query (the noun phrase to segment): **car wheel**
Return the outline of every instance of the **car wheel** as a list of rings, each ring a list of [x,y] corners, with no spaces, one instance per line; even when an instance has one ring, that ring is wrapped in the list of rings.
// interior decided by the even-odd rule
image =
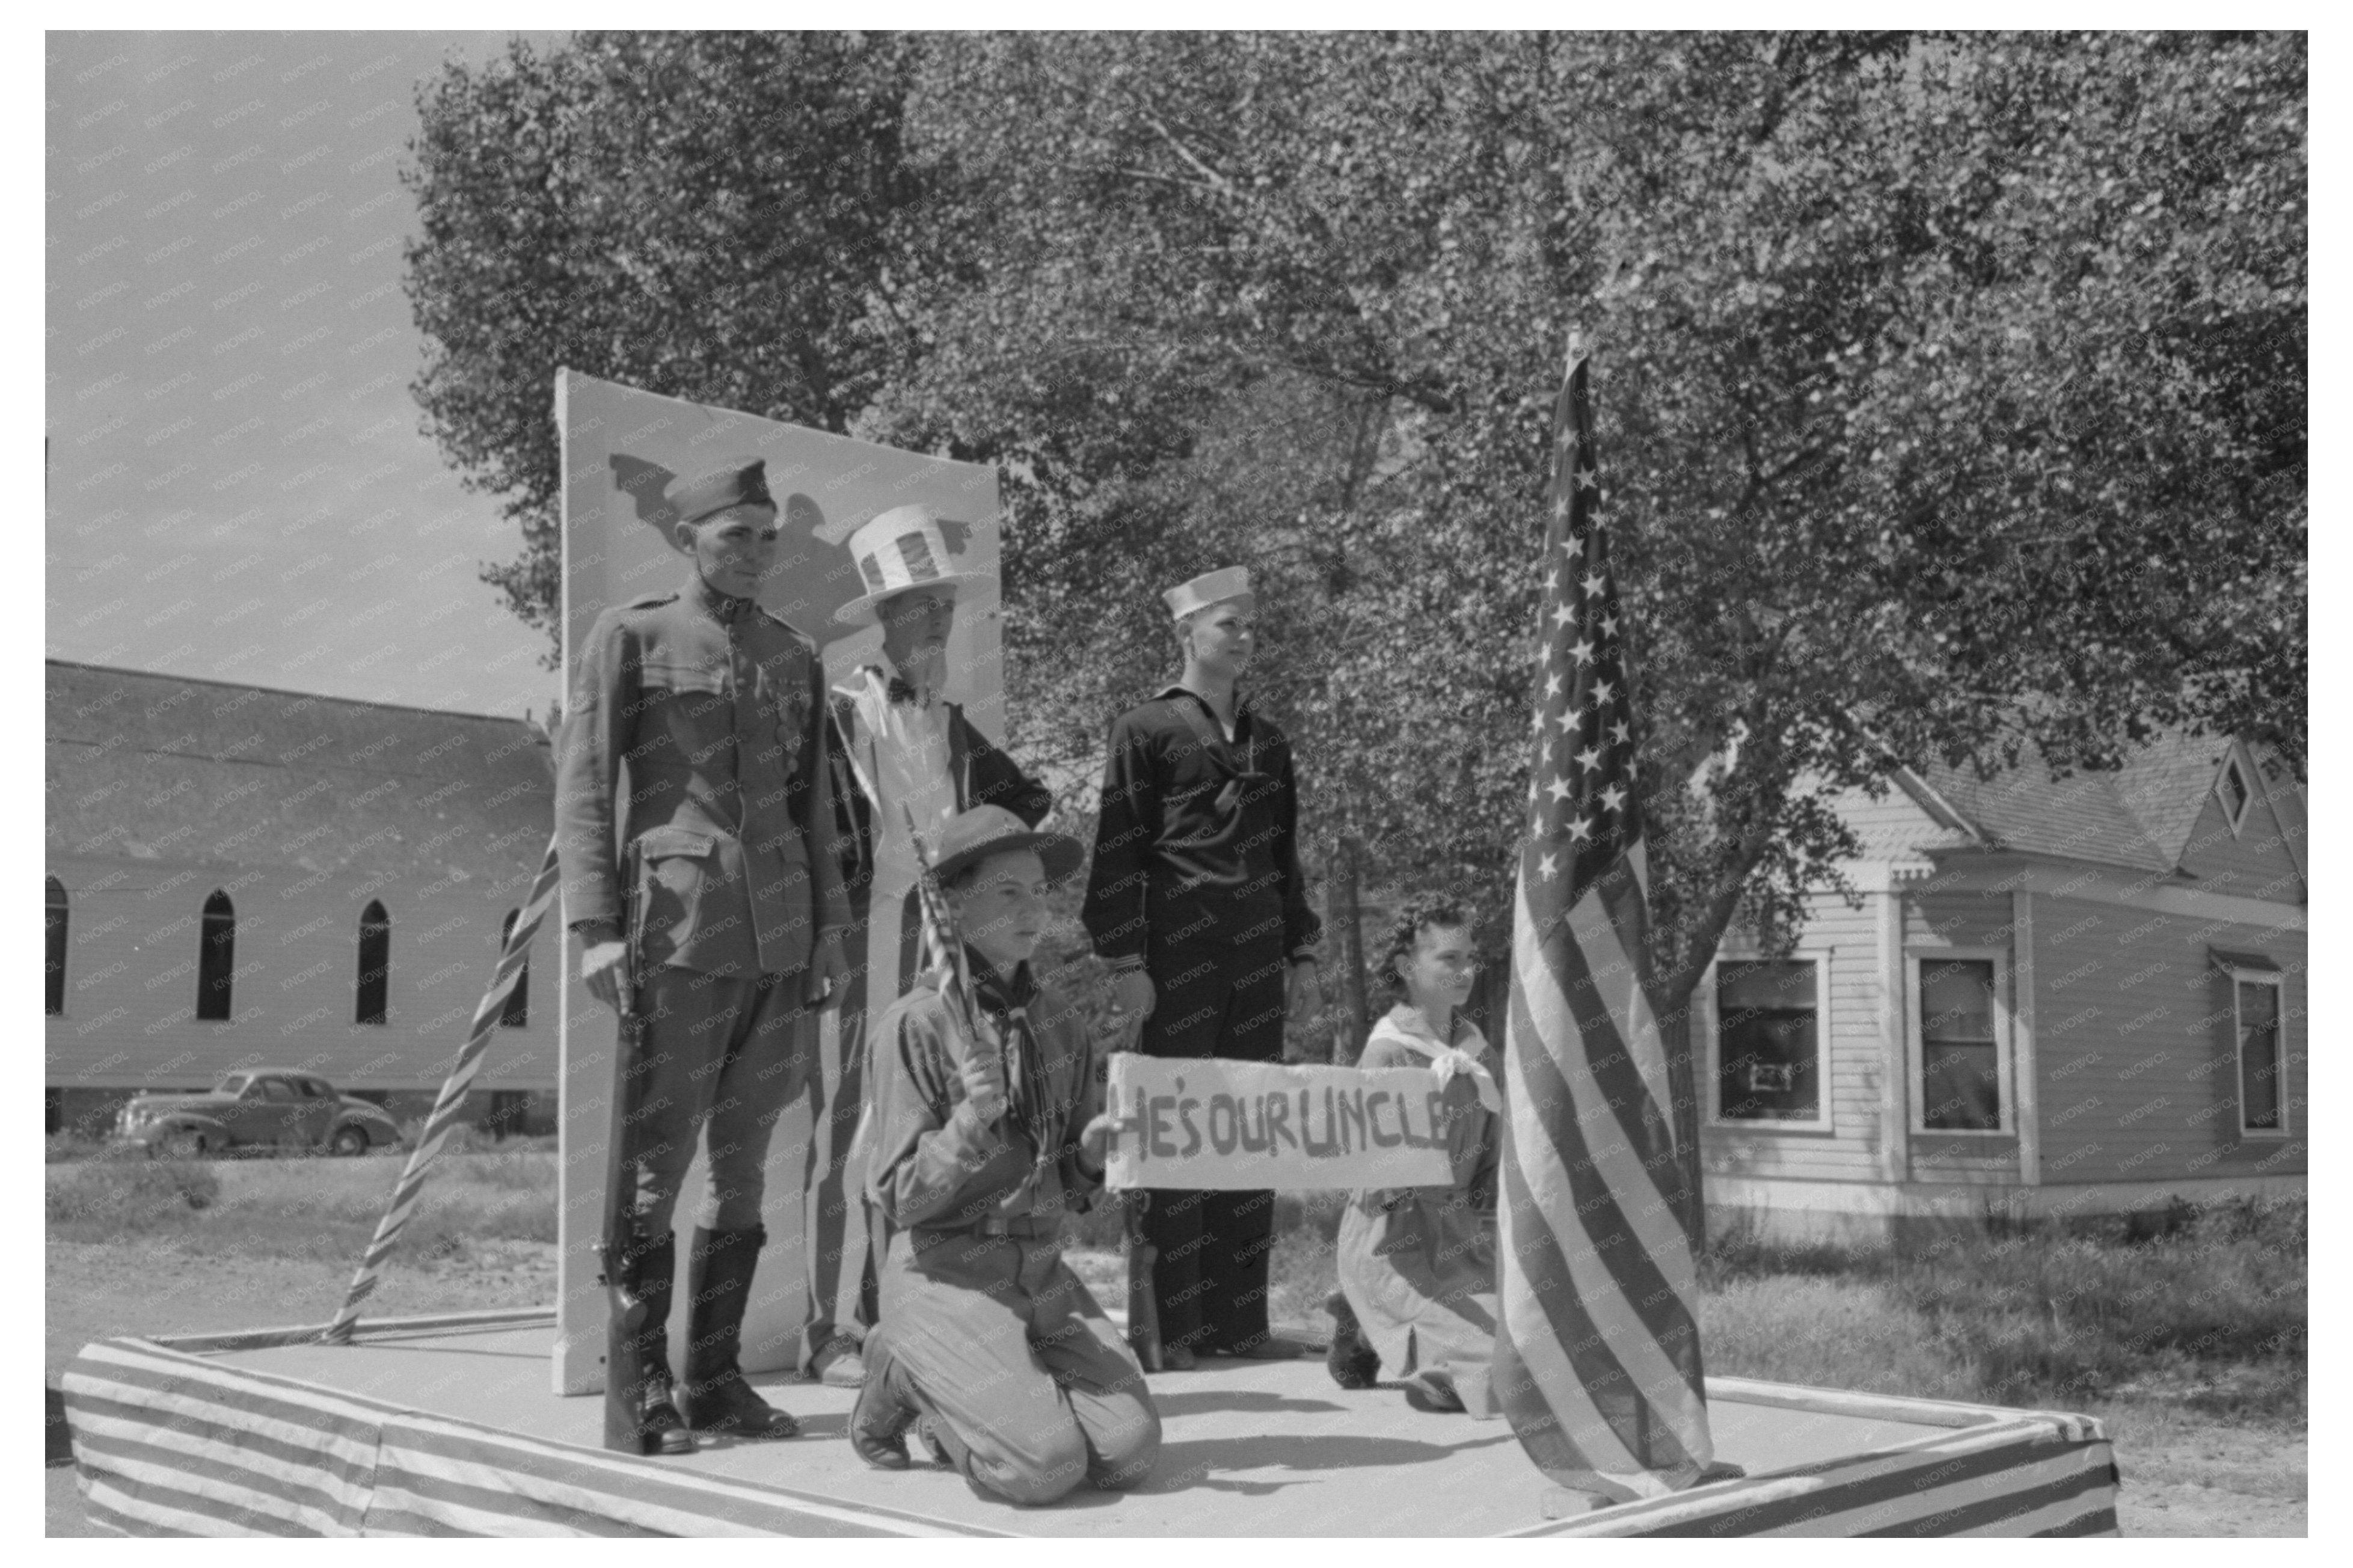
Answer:
[[[160,1152],[164,1158],[175,1160],[201,1159],[206,1152],[206,1141],[201,1133],[186,1130],[175,1130],[166,1134],[160,1145]]]
[[[370,1139],[365,1130],[360,1126],[348,1124],[337,1129],[332,1135],[331,1147],[333,1153],[343,1156],[358,1156],[366,1154],[370,1148]]]

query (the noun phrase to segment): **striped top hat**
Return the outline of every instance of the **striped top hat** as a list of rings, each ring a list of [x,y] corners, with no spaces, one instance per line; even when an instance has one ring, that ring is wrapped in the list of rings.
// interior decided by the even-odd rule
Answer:
[[[912,504],[889,510],[857,528],[847,541],[866,592],[839,608],[835,619],[855,627],[880,624],[875,607],[881,601],[911,589],[941,586],[960,591],[964,584],[988,582],[989,573],[953,569],[957,558],[949,554],[941,523],[924,505]]]

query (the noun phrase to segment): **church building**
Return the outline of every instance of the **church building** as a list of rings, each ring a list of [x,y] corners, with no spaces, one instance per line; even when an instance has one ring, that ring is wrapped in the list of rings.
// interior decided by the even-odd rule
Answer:
[[[134,1091],[205,1089],[228,1071],[263,1066],[296,1068],[383,1103],[404,1122],[428,1108],[467,1034],[501,944],[547,849],[554,780],[545,732],[522,721],[340,699],[55,660],[47,661],[46,937],[47,1129],[102,1137],[121,1102]],[[554,993],[533,973],[511,1001],[477,1085],[476,1115],[500,1128],[539,1130],[553,1124],[557,1049]]]

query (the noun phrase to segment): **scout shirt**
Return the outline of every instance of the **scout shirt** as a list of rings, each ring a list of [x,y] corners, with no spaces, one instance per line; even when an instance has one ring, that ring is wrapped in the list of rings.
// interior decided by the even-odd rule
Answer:
[[[1226,737],[1206,699],[1174,684],[1113,722],[1091,875],[1082,917],[1098,955],[1114,962],[1167,951],[1192,938],[1208,938],[1229,951],[1236,938],[1261,931],[1291,959],[1313,957],[1321,924],[1309,904],[1297,849],[1297,795],[1290,746],[1281,730],[1242,697],[1237,700],[1233,736]]]
[[[960,1072],[970,1047],[931,973],[884,1015],[876,1037],[871,1104],[877,1125],[869,1168],[868,1193],[895,1230],[972,1230],[989,1221],[1030,1221],[1046,1233],[1062,1212],[1084,1212],[1101,1187],[1101,1176],[1083,1173],[1077,1161],[1081,1133],[1103,1106],[1104,1087],[1082,1016],[1060,990],[1038,988],[1025,963],[1009,981],[998,977],[981,955],[966,949],[977,1004],[1022,1059],[1008,1082],[1007,1109],[994,1124],[984,1124],[968,1106]],[[1042,1130],[1042,1144],[1023,1130],[1024,1120]]]
[[[620,847],[633,844],[642,854],[639,963],[740,978],[794,973],[808,966],[817,941],[847,926],[849,917],[836,855],[820,666],[814,643],[751,601],[720,594],[694,575],[682,591],[641,598],[597,616],[576,665],[560,749],[555,804],[568,922],[621,920]]]

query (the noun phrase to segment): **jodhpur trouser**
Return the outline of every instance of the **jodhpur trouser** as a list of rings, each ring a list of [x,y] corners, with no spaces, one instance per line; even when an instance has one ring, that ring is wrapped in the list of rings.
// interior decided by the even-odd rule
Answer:
[[[765,1164],[772,1133],[786,1105],[806,1090],[816,1059],[816,1030],[803,1027],[803,974],[736,979],[665,966],[648,973],[638,987],[638,1010],[646,1023],[629,1150],[638,1162],[637,1212],[649,1235],[668,1232],[700,1136],[707,1136],[709,1184],[700,1200],[695,1224],[716,1231],[749,1228],[760,1225]]]
[[[1041,1237],[934,1231],[896,1231],[881,1278],[881,1320],[866,1340],[867,1373],[898,1387],[926,1417],[940,1447],[976,1489],[1024,1506],[1053,1502],[1086,1480],[1109,1490],[1133,1488],[1148,1478],[1160,1447],[1161,1424],[1136,1361],[1086,1289],[1062,1261],[1050,1221],[1040,1221]]]
[[[1144,1231],[1157,1251],[1155,1278],[1162,1343],[1203,1351],[1249,1351],[1268,1338],[1268,1272],[1272,1241],[1273,1194],[1264,1191],[1152,1190]],[[1143,1053],[1157,1058],[1223,1058],[1268,1063],[1282,1060],[1288,964],[1278,937],[1239,945],[1220,928],[1199,940],[1153,952],[1146,969],[1155,987],[1155,1003],[1139,1044]]]

